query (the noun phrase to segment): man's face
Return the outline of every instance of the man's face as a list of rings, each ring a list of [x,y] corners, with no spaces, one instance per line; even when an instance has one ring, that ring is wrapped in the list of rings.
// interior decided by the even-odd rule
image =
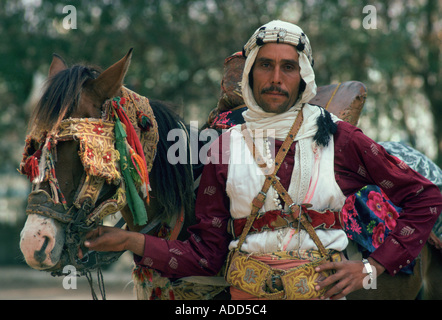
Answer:
[[[282,113],[286,111],[295,104],[298,97],[300,83],[301,79],[298,52],[294,46],[287,44],[268,43],[262,46],[259,51],[252,70],[253,84],[253,91],[254,97],[257,103],[264,111],[272,113]]]

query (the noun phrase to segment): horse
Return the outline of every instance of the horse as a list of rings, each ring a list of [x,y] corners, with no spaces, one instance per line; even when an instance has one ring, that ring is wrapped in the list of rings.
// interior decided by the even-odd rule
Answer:
[[[168,239],[185,239],[187,227],[194,223],[194,174],[191,162],[185,161],[172,165],[167,160],[167,151],[173,142],[166,139],[169,130],[180,129],[183,134],[189,133],[179,116],[163,104],[156,102],[151,106],[148,99],[123,86],[123,81],[130,64],[132,53],[132,48],[124,57],[102,72],[95,66],[75,65],[69,68],[63,59],[54,53],[45,90],[31,117],[20,171],[33,182],[26,209],[27,218],[20,236],[20,248],[27,264],[34,269],[47,271],[54,275],[62,275],[63,267],[73,264],[78,274],[90,277],[90,272],[116,260],[122,253],[107,253],[89,252],[83,259],[79,259],[77,254],[82,245],[84,233],[102,223],[104,217],[120,212],[123,218],[117,225],[126,224],[128,229],[156,235]],[[152,295],[142,291],[155,289],[156,284],[142,276],[147,274],[150,280],[155,272],[146,268],[133,273],[135,278],[135,285],[140,286],[143,297]]]

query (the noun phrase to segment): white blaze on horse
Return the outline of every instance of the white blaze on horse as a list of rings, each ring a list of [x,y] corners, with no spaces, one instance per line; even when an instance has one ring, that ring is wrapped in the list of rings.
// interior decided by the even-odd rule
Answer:
[[[27,264],[31,267],[38,270],[44,270],[54,267],[60,259],[64,244],[64,230],[60,223],[50,218],[37,215],[30,215],[27,220],[25,225],[21,233],[20,249],[21,249]]]

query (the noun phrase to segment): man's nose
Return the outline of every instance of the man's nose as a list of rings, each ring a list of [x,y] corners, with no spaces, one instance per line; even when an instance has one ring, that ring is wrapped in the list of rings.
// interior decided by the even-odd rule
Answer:
[[[279,67],[280,66],[278,66],[274,68],[272,74],[272,83],[277,84],[281,84],[281,71]]]

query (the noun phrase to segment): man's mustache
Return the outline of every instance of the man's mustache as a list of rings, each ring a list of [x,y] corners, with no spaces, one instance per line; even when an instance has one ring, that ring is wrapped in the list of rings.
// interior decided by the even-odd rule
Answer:
[[[264,94],[268,92],[275,92],[280,93],[288,97],[289,96],[288,92],[284,90],[280,87],[276,86],[270,86],[270,87],[262,89],[261,94]]]

